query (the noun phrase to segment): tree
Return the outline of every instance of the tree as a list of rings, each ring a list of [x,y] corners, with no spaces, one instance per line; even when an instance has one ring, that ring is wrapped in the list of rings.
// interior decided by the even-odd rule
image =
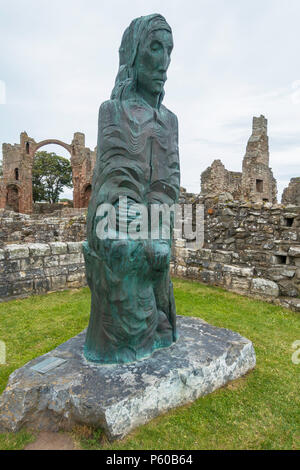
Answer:
[[[63,157],[59,156],[52,152],[40,151],[35,154],[32,172],[33,198],[34,202],[43,201],[51,203],[58,202],[60,193],[63,192],[64,187],[73,188],[72,179],[72,168],[69,160]]]

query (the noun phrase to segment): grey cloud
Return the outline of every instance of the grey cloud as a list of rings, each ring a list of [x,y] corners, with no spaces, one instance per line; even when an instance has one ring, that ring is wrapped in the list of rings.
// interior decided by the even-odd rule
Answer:
[[[246,144],[251,131],[252,115],[264,114],[268,118],[271,150],[271,164],[276,170],[276,177],[284,179],[289,165],[288,172],[298,174],[300,105],[290,99],[291,84],[300,79],[300,70],[298,56],[300,5],[298,0],[289,0],[289,9],[279,0],[193,0],[130,0],[111,0],[107,2],[96,0],[27,0],[25,9],[23,0],[0,0],[0,27],[1,55],[0,79],[7,83],[7,105],[0,105],[0,142],[17,142],[20,132],[25,130],[36,139],[56,137],[69,142],[75,130],[85,132],[87,145],[92,148],[96,145],[97,131],[97,116],[100,103],[109,97],[116,76],[118,64],[118,49],[123,31],[134,17],[155,12],[164,14],[173,29],[175,46],[166,86],[166,105],[179,115],[182,179],[188,190],[199,190],[200,174],[217,154],[229,169],[240,170]]]

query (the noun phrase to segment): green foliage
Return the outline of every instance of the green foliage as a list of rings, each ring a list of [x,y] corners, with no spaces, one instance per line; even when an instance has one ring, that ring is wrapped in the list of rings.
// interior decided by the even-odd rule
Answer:
[[[63,191],[64,187],[73,188],[72,179],[72,170],[70,161],[63,157],[59,156],[52,152],[40,151],[35,154],[32,174],[33,196],[34,202],[45,201],[51,203],[59,202],[59,196]]]
[[[158,449],[176,449],[180,450],[203,449],[300,449],[300,417],[299,376],[300,366],[292,363],[292,343],[300,337],[300,318],[298,314],[274,305],[234,294],[218,288],[206,286],[199,283],[174,279],[174,290],[178,314],[200,317],[214,325],[232,329],[253,341],[257,357],[257,367],[245,376],[210,394],[188,405],[174,409],[132,432],[127,438],[111,443],[106,441],[101,430],[89,430],[82,427],[73,430],[73,437],[83,448],[96,449]],[[7,365],[0,366],[0,393],[4,390],[10,373],[30,360],[51,350],[87,327],[90,305],[90,293],[87,287],[79,290],[61,292],[2,303],[0,307],[1,328],[0,337],[7,345]],[[0,449],[22,448],[32,439],[31,435],[21,432],[14,434],[0,434]]]

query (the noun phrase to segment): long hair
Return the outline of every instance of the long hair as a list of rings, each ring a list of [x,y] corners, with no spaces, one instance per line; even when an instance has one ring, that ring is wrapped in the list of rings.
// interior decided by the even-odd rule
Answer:
[[[134,19],[125,31],[123,35],[119,52],[119,68],[114,87],[111,95],[111,99],[116,99],[123,100],[134,94],[136,90],[137,79],[136,60],[139,44],[144,41],[149,33],[155,30],[164,29],[172,33],[171,27],[168,24],[163,16],[159,14],[151,14],[153,15],[144,16]],[[164,92],[161,92],[159,99],[159,106],[164,98]]]

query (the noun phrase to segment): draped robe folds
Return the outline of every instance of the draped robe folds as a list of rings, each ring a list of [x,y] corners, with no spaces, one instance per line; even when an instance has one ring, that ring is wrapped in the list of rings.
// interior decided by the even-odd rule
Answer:
[[[178,201],[180,178],[178,148],[178,130],[177,117],[161,104],[159,110],[154,109],[141,99],[133,98],[125,101],[115,99],[104,102],[101,106],[99,113],[97,159],[94,172],[92,192],[88,210],[87,231],[88,240],[84,244],[84,252],[88,285],[92,294],[91,313],[84,350],[87,359],[98,363],[122,363],[134,361],[148,356],[156,349],[170,346],[176,339],[176,313],[172,285],[169,274],[169,266],[171,247],[171,235],[169,240],[133,240],[128,236],[124,239],[98,239],[96,231],[98,221],[97,208],[105,202],[117,206],[120,196],[126,196],[129,202],[143,204],[149,211],[152,203],[159,203],[171,206]]]

